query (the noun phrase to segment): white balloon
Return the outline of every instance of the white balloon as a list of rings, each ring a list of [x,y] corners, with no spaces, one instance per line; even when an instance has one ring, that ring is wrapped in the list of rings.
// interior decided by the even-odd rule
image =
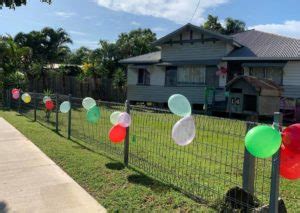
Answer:
[[[195,122],[192,116],[188,116],[181,119],[173,126],[172,133],[172,137],[176,144],[180,145],[181,146],[185,146],[191,143],[195,137],[196,135],[196,131]]]
[[[121,113],[122,112],[117,111],[115,112],[113,112],[110,117],[110,120],[113,125],[116,125],[118,123],[119,117]]]
[[[131,124],[131,118],[129,114],[125,112],[124,112],[120,114],[118,120],[118,124],[121,125],[121,126],[126,128],[130,126]]]
[[[89,110],[98,104],[96,102],[93,98],[89,97],[85,97],[87,98],[84,98],[82,102],[82,106],[87,110]]]
[[[51,100],[51,97],[47,96],[46,95],[43,99],[43,103],[45,104],[48,100]]]

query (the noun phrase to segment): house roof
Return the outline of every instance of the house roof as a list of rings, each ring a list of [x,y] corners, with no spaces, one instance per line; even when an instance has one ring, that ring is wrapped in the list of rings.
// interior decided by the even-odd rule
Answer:
[[[224,57],[225,60],[239,60],[243,59],[247,60],[256,59],[275,60],[277,59],[282,60],[286,59],[291,60],[295,59],[300,60],[300,40],[298,39],[290,38],[282,36],[264,32],[253,30],[248,31],[232,35],[232,38],[244,47],[237,48],[231,52],[228,56]]]
[[[123,64],[152,64],[159,63],[161,60],[161,51],[156,51],[158,52],[154,52],[138,56],[129,58],[127,59],[120,60],[120,63]]]
[[[274,90],[280,92],[282,92],[283,89],[279,85],[272,81],[267,79],[261,79],[251,76],[237,76],[229,82],[228,83],[226,86],[226,88],[230,87],[230,86],[238,81],[243,80],[247,82],[254,87],[256,91],[267,90]]]
[[[241,47],[241,45],[232,38],[232,37],[215,32],[208,30],[205,29],[201,27],[189,23],[176,30],[171,33],[170,33],[154,42],[153,41],[153,45],[158,46],[168,41],[174,36],[185,30],[190,29],[196,32],[198,32],[202,34],[205,34],[217,39],[228,42],[234,45],[234,46]]]
[[[165,36],[153,43],[153,45],[160,45],[170,40],[170,38],[182,31],[186,29],[191,29],[210,36],[214,38],[228,42],[235,46],[235,49],[228,54],[229,55],[223,57],[222,60],[227,61],[235,60],[242,61],[274,61],[283,62],[295,60],[300,60],[300,39],[296,39],[273,34],[254,30],[251,30],[229,36],[203,29],[203,28],[191,24],[187,24],[175,31]],[[154,64],[166,61],[161,61],[161,51],[157,51],[159,52],[155,52],[143,55],[122,60],[119,62],[125,64]]]

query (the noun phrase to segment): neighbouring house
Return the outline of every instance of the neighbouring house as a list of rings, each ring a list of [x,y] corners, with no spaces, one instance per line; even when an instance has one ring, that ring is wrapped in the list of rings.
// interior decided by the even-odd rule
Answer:
[[[283,88],[282,97],[294,99],[300,98],[300,40],[254,30],[250,30],[229,36],[210,31],[191,24],[187,24],[179,29],[157,40],[153,45],[160,47],[160,51],[126,59],[119,61],[123,64],[128,65],[128,70],[127,74],[128,86],[127,97],[130,101],[137,102],[147,102],[166,103],[170,95],[177,93],[185,95],[193,105],[201,105],[205,103],[206,99],[206,87],[213,88],[215,94],[208,101],[215,104],[224,103],[224,108],[226,108],[225,99],[226,84],[238,76],[242,75],[271,80]]]

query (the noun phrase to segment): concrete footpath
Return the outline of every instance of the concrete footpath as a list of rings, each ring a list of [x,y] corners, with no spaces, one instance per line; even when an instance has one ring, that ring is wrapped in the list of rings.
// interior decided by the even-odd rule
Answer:
[[[52,213],[63,212],[72,213],[107,212],[104,208],[69,176],[30,141],[17,130],[2,118],[0,118],[0,213],[5,212],[19,212],[42,213],[47,212]]]

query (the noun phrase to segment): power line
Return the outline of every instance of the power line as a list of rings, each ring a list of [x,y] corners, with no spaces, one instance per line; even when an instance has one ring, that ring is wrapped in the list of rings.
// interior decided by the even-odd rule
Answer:
[[[192,22],[195,16],[200,5],[201,0],[199,0],[196,8],[190,20],[190,24]]]

